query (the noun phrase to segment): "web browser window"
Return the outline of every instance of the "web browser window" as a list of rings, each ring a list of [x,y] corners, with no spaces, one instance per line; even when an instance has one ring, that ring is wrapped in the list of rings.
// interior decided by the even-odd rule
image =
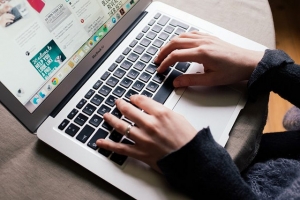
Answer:
[[[78,64],[109,31],[131,8],[138,0],[5,0],[0,1],[0,2],[0,55],[0,80],[9,91],[32,113]]]

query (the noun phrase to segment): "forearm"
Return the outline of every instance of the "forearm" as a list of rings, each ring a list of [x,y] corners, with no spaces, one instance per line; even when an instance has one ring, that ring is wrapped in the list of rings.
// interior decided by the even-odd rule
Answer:
[[[200,199],[208,196],[212,199],[256,199],[255,195],[253,194],[251,190],[241,177],[239,172],[226,150],[215,142],[211,134],[209,129],[204,129],[199,132],[195,138],[179,150],[170,154],[158,162],[158,165],[170,184],[181,191],[189,195],[194,199]]]
[[[281,97],[286,99],[298,107],[300,107],[300,99],[298,94],[300,86],[300,66],[294,63],[294,61],[286,54],[282,51],[278,50],[266,50],[265,54],[252,74],[249,80],[248,85],[250,96],[255,97],[260,93],[268,92],[272,91],[279,94]]]

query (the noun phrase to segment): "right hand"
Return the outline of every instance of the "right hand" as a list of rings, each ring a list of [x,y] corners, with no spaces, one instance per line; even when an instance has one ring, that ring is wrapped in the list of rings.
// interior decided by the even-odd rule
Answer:
[[[254,51],[235,46],[211,35],[206,34],[195,31],[188,33],[184,33],[172,39],[169,43],[162,47],[154,63],[160,64],[157,70],[160,73],[164,72],[168,67],[178,62],[195,62],[203,64],[205,73],[203,74],[184,74],[176,78],[173,83],[174,87],[183,87],[197,85],[213,86],[216,85],[226,85],[249,79],[252,73],[260,60],[261,60],[265,52]]]
[[[11,11],[12,7],[9,3],[9,2],[6,1],[6,2],[2,4],[0,10],[1,8],[1,13],[6,13]]]
[[[5,13],[1,15],[0,18],[0,26],[5,27],[6,27],[7,22],[8,23],[12,23],[15,17],[15,16],[9,13]]]

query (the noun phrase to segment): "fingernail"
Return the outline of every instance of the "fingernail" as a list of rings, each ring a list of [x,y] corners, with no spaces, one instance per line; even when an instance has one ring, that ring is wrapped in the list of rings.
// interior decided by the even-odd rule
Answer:
[[[176,87],[180,87],[181,83],[180,84],[180,80],[175,79],[173,82],[173,86]]]
[[[96,142],[97,145],[101,145],[103,143],[102,140],[103,139],[98,139]]]

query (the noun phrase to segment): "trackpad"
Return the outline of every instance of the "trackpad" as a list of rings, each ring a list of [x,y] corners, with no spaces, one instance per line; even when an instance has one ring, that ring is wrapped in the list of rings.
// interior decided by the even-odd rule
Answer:
[[[220,139],[230,120],[234,112],[237,107],[242,95],[241,93],[227,86],[207,87],[198,86],[196,87],[187,87],[183,95],[177,103],[173,110],[178,113],[182,114],[198,131],[204,128],[209,126],[213,136],[216,141]],[[227,134],[228,134],[230,130],[226,130]]]

